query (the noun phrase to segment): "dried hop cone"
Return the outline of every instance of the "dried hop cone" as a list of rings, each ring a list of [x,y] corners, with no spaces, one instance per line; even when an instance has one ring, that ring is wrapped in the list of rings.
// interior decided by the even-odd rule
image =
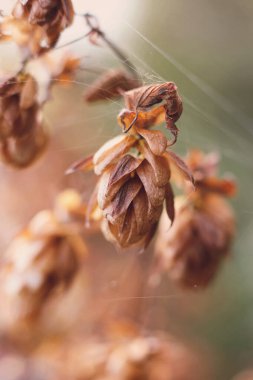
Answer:
[[[18,74],[18,75],[4,81],[0,86],[0,142],[2,159],[7,163],[13,166],[20,168],[25,167],[32,163],[43,151],[47,143],[47,135],[41,123],[42,116],[40,106],[37,101],[37,86],[36,82],[32,76],[28,74]]]
[[[45,301],[57,290],[61,291],[67,288],[74,278],[79,268],[82,259],[86,256],[87,252],[86,246],[83,239],[80,234],[79,228],[75,222],[76,217],[81,208],[80,198],[77,194],[69,191],[60,195],[60,197],[57,201],[57,208],[53,211],[49,210],[41,211],[33,218],[29,224],[12,242],[5,253],[4,260],[1,271],[1,291],[4,295],[10,306],[10,313],[12,318],[23,318],[36,316],[43,306]],[[15,313],[12,308],[14,306]]]
[[[104,216],[102,226],[103,231],[107,239],[114,242],[122,248],[126,248],[135,245],[141,249],[146,247],[154,235],[165,202],[168,215],[172,223],[174,216],[174,198],[170,182],[171,171],[176,171],[184,180],[192,181],[191,175],[187,167],[181,159],[167,148],[169,142],[162,132],[148,129],[151,125],[162,122],[166,117],[166,110],[163,105],[162,108],[143,111],[137,111],[124,110],[119,116],[119,122],[122,127],[127,126],[128,132],[109,141],[100,148],[93,157],[74,164],[70,171],[81,169],[94,168],[95,174],[100,176],[98,184],[92,197],[88,208],[92,211],[97,207],[101,210]],[[143,99],[147,91],[146,87],[143,87]]]
[[[225,196],[232,195],[234,187],[233,181],[227,179],[221,180],[214,176],[216,164],[214,164],[214,155],[205,156],[199,152],[193,152],[188,158],[188,163],[196,177],[196,191],[184,198],[179,198],[177,203],[175,221],[171,229],[169,231],[169,222],[164,214],[161,220],[155,249],[158,265],[158,271],[167,271],[172,279],[187,287],[200,286],[207,286],[216,274],[221,262],[228,255],[235,228],[235,222],[233,213],[230,207],[224,198]],[[197,165],[191,160],[198,154],[199,156]]]
[[[42,29],[43,33],[45,33],[46,41],[48,47],[53,47],[58,40],[61,32],[63,30],[71,24],[74,16],[74,12],[71,0],[18,0],[13,10],[13,14],[14,18],[18,19],[25,20],[30,24],[38,27]]]

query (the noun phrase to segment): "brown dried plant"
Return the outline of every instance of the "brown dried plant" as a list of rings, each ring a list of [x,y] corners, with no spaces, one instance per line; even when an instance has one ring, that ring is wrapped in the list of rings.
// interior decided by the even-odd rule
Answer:
[[[7,163],[19,168],[27,166],[37,158],[45,148],[47,141],[47,134],[42,125],[42,118],[40,105],[36,99],[37,89],[37,84],[35,80],[31,75],[21,73],[16,76],[8,79],[3,82],[0,87],[0,133],[1,155],[3,160]]]
[[[45,380],[171,380],[207,379],[204,366],[194,352],[166,334],[144,332],[144,326],[136,327],[139,321],[144,322],[146,309],[141,307],[150,271],[150,264],[156,263],[153,269],[158,277],[165,273],[185,287],[206,286],[211,282],[224,258],[228,256],[235,229],[234,215],[225,198],[234,195],[235,185],[233,179],[217,179],[218,156],[214,154],[205,155],[200,151],[191,151],[184,161],[173,151],[178,135],[177,123],[183,111],[183,104],[175,82],[142,85],[138,71],[125,54],[102,31],[95,17],[89,14],[79,15],[74,11],[71,0],[18,0],[10,17],[0,16],[0,41],[13,41],[21,50],[21,66],[15,74],[2,78],[0,84],[0,152],[2,161],[16,168],[29,167],[47,147],[48,135],[43,119],[43,106],[50,99],[53,83],[70,83],[80,66],[81,58],[57,50],[86,37],[95,45],[102,43],[111,49],[123,65],[125,69],[110,69],[97,78],[83,95],[86,103],[122,98],[125,106],[116,118],[123,133],[107,142],[94,154],[73,164],[67,172],[93,171],[98,178],[96,186],[86,206],[78,192],[69,190],[59,194],[53,209],[40,211],[13,240],[4,254],[0,269],[0,292],[4,305],[2,320],[6,319],[8,325],[26,321],[28,328],[41,315],[45,305],[57,294],[63,294],[70,288],[87,257],[92,259],[94,278],[94,294],[101,294],[90,303],[92,310],[79,310],[80,314],[97,314],[90,326],[75,326],[75,339],[65,342],[64,333],[59,333],[59,346],[50,340],[41,345],[30,360],[35,362],[40,356],[50,365]],[[138,267],[136,273],[131,269],[132,283],[128,290],[135,302],[128,306],[132,313],[108,307],[103,293],[97,284],[101,270],[97,273],[95,251],[89,254],[84,236],[85,226],[98,225],[106,239],[121,249],[133,248],[137,252],[144,251],[158,231],[154,250],[138,257]],[[89,31],[79,38],[59,46],[56,45],[62,32],[73,23],[75,16],[83,16]],[[120,316],[125,313],[126,321],[130,317],[135,321],[129,323],[131,333],[121,330]],[[174,201],[173,184],[178,185],[184,195]],[[81,289],[73,302],[81,304],[82,293]],[[118,288],[119,296],[127,292],[124,285]],[[114,323],[113,333],[103,330]],[[172,134],[172,139],[166,138],[165,129]],[[74,329],[65,333],[74,338]],[[103,261],[100,242],[99,260]],[[163,123],[164,129],[154,129]],[[136,254],[132,263],[136,267]],[[68,314],[64,304],[62,309]]]
[[[235,184],[233,180],[229,179],[217,179],[216,172],[218,161],[217,155],[213,154],[205,155],[199,151],[192,151],[188,156],[186,161],[193,172],[196,186],[196,191],[178,199],[176,210],[175,222],[171,229],[165,215],[161,220],[160,226],[155,249],[156,255],[158,262],[158,271],[168,272],[171,278],[178,282],[185,287],[204,286],[208,285],[215,275],[221,263],[228,254],[235,229],[235,222],[232,210],[225,200],[225,197],[234,195],[235,189]]]
[[[36,34],[37,29],[40,36],[45,38],[46,47],[50,48],[54,46],[58,40],[61,32],[67,27],[71,25],[74,16],[74,12],[71,0],[48,0],[44,1],[38,0],[28,0],[22,1],[18,0],[12,12],[15,20],[19,20],[26,21],[33,26],[33,30]],[[42,41],[39,41],[41,47]]]
[[[82,262],[87,256],[87,248],[81,233],[79,224],[81,217],[84,218],[85,212],[85,208],[78,193],[72,190],[67,190],[58,196],[54,210],[45,210],[40,212],[32,219],[28,225],[12,242],[5,253],[0,273],[1,281],[1,291],[7,305],[6,312],[9,319],[20,320],[37,316],[47,299],[56,291],[63,291],[70,285],[79,269]]]
[[[96,81],[92,83],[88,90],[85,91],[84,96],[84,100],[89,103],[101,100],[109,100],[114,99],[122,95],[127,91],[140,86],[141,85],[140,80],[129,73],[125,70],[119,69],[111,69],[102,74]]]
[[[133,110],[123,110],[119,115],[118,120],[125,134],[117,137],[109,141],[96,152],[93,157],[78,162],[71,167],[69,172],[79,169],[84,170],[94,168],[94,173],[100,176],[97,186],[89,204],[89,210],[99,208],[103,213],[102,229],[106,238],[123,248],[129,247],[134,245],[142,249],[147,247],[154,234],[162,212],[164,201],[166,202],[166,211],[172,223],[174,219],[174,197],[170,182],[171,171],[175,170],[184,180],[194,182],[191,174],[184,162],[174,153],[166,149],[171,144],[163,133],[157,130],[150,130],[149,128],[165,120],[168,128],[174,133],[175,139],[177,133],[173,122],[178,119],[182,110],[182,103],[177,93],[175,85],[170,82],[163,85],[143,87],[124,93],[126,107]],[[166,101],[165,105],[159,105],[162,101]],[[159,106],[151,109],[158,104]]]

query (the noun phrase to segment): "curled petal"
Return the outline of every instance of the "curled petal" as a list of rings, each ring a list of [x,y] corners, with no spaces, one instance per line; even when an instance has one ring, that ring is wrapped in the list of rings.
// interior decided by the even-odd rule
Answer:
[[[167,143],[168,141],[164,134],[162,132],[158,131],[150,130],[146,129],[138,128],[138,132],[146,141],[149,147],[153,154],[158,155],[162,155],[165,151],[167,147]]]
[[[111,202],[120,189],[129,178],[129,176],[127,176],[123,177],[113,184],[109,185],[111,174],[111,170],[106,170],[102,175],[99,181],[98,190],[98,201],[99,207],[103,210],[108,206],[109,202]]]
[[[164,158],[165,156],[168,161],[171,169],[171,174],[173,179],[177,182],[187,181],[191,183],[194,187],[194,179],[192,174],[190,170],[183,160],[177,155],[173,152],[172,151],[168,151],[164,153]]]
[[[141,234],[148,229],[149,224],[149,220],[147,216],[147,210],[148,198],[143,188],[137,195],[134,199],[133,202],[133,208],[135,216],[136,222],[136,228],[137,234]]]
[[[155,177],[154,172],[150,164],[145,160],[144,160],[141,165],[137,168],[137,173],[142,182],[150,202],[154,207],[160,206],[163,202],[165,193],[165,191],[164,187],[160,187],[156,185],[156,181]]]
[[[159,186],[164,186],[169,181],[170,177],[170,168],[166,158],[159,156],[154,155],[150,150],[146,144],[140,144],[140,149],[142,153],[151,166],[152,166],[156,180],[156,184]]]
[[[145,111],[156,104],[158,104],[165,100],[165,93],[167,89],[167,83],[164,84],[143,86],[133,90],[126,92],[124,97],[127,108],[131,110],[143,110]]]
[[[109,186],[113,185],[117,182],[130,174],[141,164],[142,160],[134,157],[128,154],[123,157],[122,158],[111,172],[111,178],[110,176]]]
[[[171,222],[171,224],[173,223],[175,215],[174,198],[174,196],[172,188],[169,182],[166,186],[165,193],[166,208],[167,214]]]
[[[126,212],[129,206],[142,187],[141,180],[140,182],[138,178],[133,178],[126,182],[119,190],[114,198],[110,203],[107,208],[104,209],[104,214],[105,212],[106,217],[111,223],[115,223],[117,217]]]
[[[66,170],[65,174],[69,174],[73,173],[77,171],[83,171],[85,172],[93,169],[93,155],[89,156],[84,159],[79,160],[74,163]]]
[[[93,161],[95,169],[94,170],[97,175],[99,175],[115,160],[125,153],[135,144],[136,140],[135,136],[130,136],[120,135],[110,140],[101,147],[95,154],[93,158]]]

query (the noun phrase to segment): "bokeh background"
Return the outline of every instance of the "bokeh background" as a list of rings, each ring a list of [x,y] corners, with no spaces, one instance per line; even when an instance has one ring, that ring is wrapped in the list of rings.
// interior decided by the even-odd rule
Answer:
[[[231,172],[238,182],[238,193],[232,201],[237,219],[237,234],[231,258],[223,265],[215,282],[206,291],[184,292],[175,288],[165,279],[157,293],[159,297],[148,300],[152,317],[149,322],[152,327],[162,329],[200,341],[210,349],[214,358],[215,380],[229,379],[243,368],[253,366],[253,284],[252,277],[253,257],[252,253],[253,237],[253,203],[252,199],[253,173],[252,149],[253,145],[252,77],[253,57],[252,43],[253,27],[253,2],[246,0],[144,0],[133,0],[81,1],[75,0],[74,5],[79,12],[91,12],[97,16],[103,29],[128,55],[140,72],[144,83],[175,81],[184,102],[184,112],[178,123],[180,134],[175,150],[184,156],[188,149],[196,147],[208,152],[214,150],[220,153],[222,158],[221,173]],[[94,152],[101,144],[119,132],[116,116],[123,106],[120,101],[88,106],[82,101],[82,93],[97,76],[85,70],[80,70],[75,81],[70,86],[54,87],[52,99],[45,108],[45,119],[52,136],[48,153],[31,168],[18,172],[4,166],[0,167],[1,182],[0,187],[1,211],[0,246],[2,250],[36,211],[50,206],[56,193],[66,186],[82,187],[85,196],[90,194],[92,183],[78,175],[65,178],[64,171],[74,160]],[[79,41],[68,48],[82,58],[83,68],[102,70],[121,65],[106,47],[91,47],[87,41]],[[14,70],[19,61],[14,47],[5,43],[0,48],[0,63],[2,72]],[[59,45],[83,34],[86,29],[82,20],[77,18],[73,27],[63,33]],[[0,0],[0,8],[7,14],[15,3],[11,0]],[[110,247],[109,260],[121,262],[121,256]]]

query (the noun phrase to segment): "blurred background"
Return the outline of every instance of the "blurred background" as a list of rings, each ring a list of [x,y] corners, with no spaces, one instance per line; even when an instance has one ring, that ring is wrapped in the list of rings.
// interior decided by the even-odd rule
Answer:
[[[253,92],[252,79],[253,55],[252,45],[253,25],[253,2],[245,0],[166,0],[152,1],[130,0],[126,2],[115,0],[100,1],[94,0],[85,2],[76,0],[73,5],[79,13],[90,12],[98,17],[101,27],[112,40],[125,51],[139,71],[145,84],[167,81],[175,81],[183,99],[184,111],[177,125],[180,131],[176,152],[183,155],[191,148],[200,148],[207,152],[215,150],[222,156],[221,174],[232,173],[238,184],[238,193],[232,201],[237,219],[237,234],[231,258],[224,263],[214,283],[204,291],[188,292],[179,291],[165,279],[155,294],[165,296],[150,299],[147,304],[152,313],[148,324],[155,329],[167,330],[180,336],[199,341],[210,349],[214,358],[214,379],[220,380],[229,379],[243,368],[253,366],[253,284],[252,279],[253,213],[252,190],[253,169],[252,150],[253,146],[252,105]],[[115,118],[123,106],[120,101],[88,106],[83,103],[82,93],[97,76],[85,70],[79,70],[76,80],[70,86],[54,87],[51,101],[45,106],[45,121],[52,135],[49,151],[32,167],[18,172],[2,165],[0,169],[1,180],[0,185],[1,213],[0,246],[3,252],[8,243],[36,212],[52,205],[54,197],[63,187],[70,186],[82,189],[86,198],[91,193],[92,179],[77,175],[65,177],[63,172],[74,160],[93,153],[102,143],[121,132]],[[99,70],[121,65],[106,47],[93,47],[86,41],[80,41],[67,48],[83,59],[83,67]],[[7,42],[0,47],[1,72],[14,70],[18,59],[15,49]],[[101,238],[103,256],[118,268],[123,266],[124,258]],[[77,18],[73,26],[62,35],[59,45],[82,35],[86,29],[82,19]],[[0,0],[0,8],[7,14],[15,2]],[[101,281],[105,287],[109,280],[105,274]]]

